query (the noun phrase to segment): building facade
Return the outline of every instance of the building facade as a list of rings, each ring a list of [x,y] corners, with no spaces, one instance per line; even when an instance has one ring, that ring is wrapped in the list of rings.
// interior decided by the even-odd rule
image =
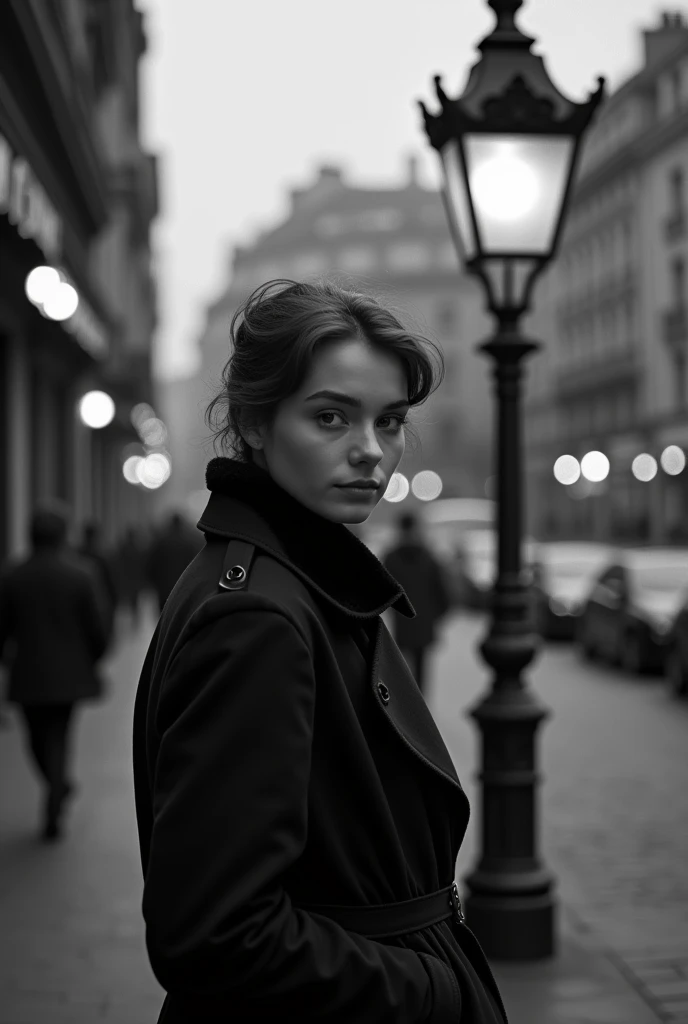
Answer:
[[[284,221],[262,235],[251,247],[236,248],[230,256],[227,287],[209,308],[200,340],[201,371],[186,383],[185,401],[179,402],[181,381],[169,386],[175,400],[166,402],[165,419],[174,439],[174,478],[165,490],[180,503],[187,494],[202,497],[204,462],[213,454],[207,445],[208,431],[202,415],[220,380],[221,371],[230,356],[229,329],[232,315],[254,288],[276,277],[300,280],[327,278],[348,287],[369,292],[393,308],[411,325],[441,346],[446,370],[443,384],[412,418],[420,442],[413,451],[410,444],[399,468],[410,480],[419,470],[433,469],[443,480],[443,496],[484,497],[491,464],[492,407],[488,361],[475,352],[475,346],[490,330],[482,293],[476,282],[461,274],[440,195],[418,184],[414,159],[410,159],[406,182],[399,188],[372,189],[350,185],[338,167],[321,167],[312,186],[290,192],[290,210]]]
[[[66,0],[60,3],[40,3],[35,0],[6,0],[0,16],[0,559],[26,549],[28,517],[37,503],[57,498],[71,507],[75,528],[92,517],[101,523],[106,540],[114,540],[124,525],[147,515],[145,495],[122,477],[122,447],[139,438],[129,418],[133,404],[151,400],[150,350],[156,314],[149,234],[157,209],[157,172],[155,159],[143,151],[139,139],[137,65],[146,48],[142,17],[131,0]],[[61,322],[47,318],[25,294],[27,274],[38,266],[52,267],[79,293],[76,313]],[[77,414],[78,398],[90,390],[104,390],[115,400],[115,419],[101,430],[86,428]]]
[[[545,344],[531,364],[527,390],[526,433],[529,525],[536,535],[657,543],[688,540],[688,469],[680,469],[688,451],[688,26],[679,14],[663,14],[659,26],[644,33],[644,66],[605,102],[586,139],[559,254],[535,290],[535,310],[525,328]],[[593,482],[582,476],[570,486],[559,483],[552,472],[556,460],[565,453],[579,460],[588,452],[602,452],[610,460],[607,478]]]

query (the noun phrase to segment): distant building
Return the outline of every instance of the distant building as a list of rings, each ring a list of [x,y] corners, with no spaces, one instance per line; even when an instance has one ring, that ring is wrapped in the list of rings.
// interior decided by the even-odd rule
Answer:
[[[688,29],[680,15],[663,14],[659,27],[644,32],[644,66],[606,101],[586,140],[560,252],[535,291],[535,310],[525,328],[545,345],[530,363],[527,387],[528,516],[531,530],[538,534],[647,542],[688,541],[688,469],[675,473],[688,449]],[[556,482],[552,471],[556,458],[567,453],[580,460],[587,451],[602,451],[611,462],[609,477],[595,484],[582,479],[569,487]],[[631,465],[640,453],[652,456],[661,465],[651,480],[636,479]],[[671,445],[674,459],[666,463],[675,474],[663,470],[660,456]],[[651,470],[636,467],[641,477],[651,475]]]
[[[0,428],[0,559],[25,547],[28,516],[36,502],[59,498],[72,508],[76,524],[93,516],[102,523],[106,540],[113,539],[125,523],[146,516],[151,496],[126,483],[122,475],[122,447],[138,438],[129,418],[132,405],[152,399],[150,356],[156,313],[149,233],[157,208],[157,172],[155,158],[141,149],[137,65],[147,47],[142,18],[131,0],[38,4],[7,0],[0,10]],[[27,276],[36,266],[50,266],[77,289],[79,304],[75,314],[62,321],[47,319],[24,293]],[[104,390],[116,401],[116,419],[107,427],[94,431],[81,424],[75,410],[78,398],[88,390]]]
[[[450,238],[441,197],[417,183],[415,160],[409,160],[407,181],[400,188],[364,188],[348,184],[339,167],[321,166],[313,186],[291,190],[290,211],[284,222],[263,234],[253,246],[233,250],[226,289],[208,309],[200,341],[201,371],[188,381],[185,401],[166,400],[163,413],[173,440],[173,478],[166,486],[166,495],[176,500],[203,485],[204,460],[212,453],[199,447],[208,431],[201,418],[229,355],[229,326],[234,311],[256,286],[276,277],[304,280],[328,276],[342,285],[371,292],[411,318],[411,323],[440,344],[447,365],[444,383],[419,411],[416,428],[420,441],[414,454],[409,447],[399,468],[410,478],[421,469],[433,469],[443,478],[443,496],[484,496],[486,481],[491,472],[491,423],[492,411],[489,361],[475,353],[475,344],[488,334],[490,324],[483,310],[483,295],[476,282],[463,276]],[[174,383],[169,392],[179,398],[181,382]]]

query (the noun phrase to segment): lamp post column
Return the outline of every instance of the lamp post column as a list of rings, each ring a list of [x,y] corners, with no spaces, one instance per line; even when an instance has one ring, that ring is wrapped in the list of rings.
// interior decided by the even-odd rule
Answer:
[[[489,958],[512,960],[531,960],[554,955],[554,917],[553,878],[541,863],[537,852],[536,773],[536,731],[549,713],[528,688],[521,674],[537,652],[528,586],[523,577],[521,560],[523,499],[521,384],[523,359],[540,346],[519,334],[518,317],[499,313],[496,335],[478,347],[493,360],[496,401],[496,460],[498,527],[498,572],[492,598],[492,619],[487,635],[479,647],[483,658],[494,671],[493,689],[468,712],[480,728],[482,749],[481,792],[481,854],[477,866],[466,878],[466,918]]]

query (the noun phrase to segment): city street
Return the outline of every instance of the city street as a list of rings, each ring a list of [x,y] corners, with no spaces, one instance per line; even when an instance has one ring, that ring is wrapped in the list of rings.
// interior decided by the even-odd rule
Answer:
[[[688,885],[685,868],[685,839],[688,829],[686,738],[688,734],[688,707],[673,702],[659,679],[634,680],[598,667],[583,667],[567,645],[544,649],[532,673],[533,687],[554,713],[541,733],[544,857],[558,878],[560,896],[580,935],[618,956],[618,967],[657,1014],[647,1019],[676,1020],[687,999],[688,981],[680,979],[688,947]],[[146,961],[139,907],[141,886],[130,771],[131,711],[137,677],[153,621],[149,618],[136,634],[120,622],[120,644],[107,666],[110,700],[81,710],[76,739],[76,772],[81,788],[70,816],[66,840],[49,847],[36,842],[38,787],[26,763],[14,712],[0,738],[0,1024],[89,1024],[94,1020],[120,1024],[155,1021],[162,997]],[[473,864],[478,817],[472,777],[476,762],[473,726],[462,714],[485,686],[485,675],[473,651],[483,628],[481,620],[457,615],[446,625],[434,662],[430,704],[472,802],[474,816],[458,867],[459,880]],[[566,1020],[621,1020],[625,1018],[576,1016]],[[668,1018],[668,998],[675,1016]]]

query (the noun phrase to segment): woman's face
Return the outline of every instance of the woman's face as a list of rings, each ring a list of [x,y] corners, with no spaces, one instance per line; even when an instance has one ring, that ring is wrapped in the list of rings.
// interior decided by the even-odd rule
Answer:
[[[409,409],[407,380],[401,360],[356,338],[329,343],[316,351],[310,370],[299,390],[280,403],[272,425],[247,434],[255,462],[269,473],[280,486],[309,509],[334,522],[355,524],[364,522],[381,499],[404,453],[405,437],[402,424]],[[361,480],[377,483],[376,489],[352,490],[348,485]],[[324,391],[332,392],[339,397],[318,395]]]

